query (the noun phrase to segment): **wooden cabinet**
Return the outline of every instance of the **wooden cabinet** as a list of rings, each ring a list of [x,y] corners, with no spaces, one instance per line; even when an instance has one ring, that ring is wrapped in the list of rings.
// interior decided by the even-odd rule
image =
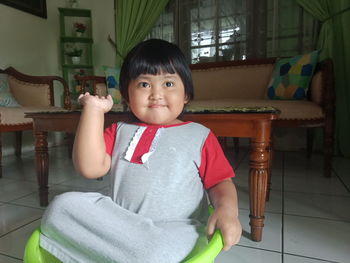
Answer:
[[[80,85],[79,81],[75,80],[74,76],[77,75],[83,76],[84,75],[94,75],[93,68],[92,48],[93,44],[92,33],[92,23],[91,10],[74,8],[59,8],[60,22],[60,48],[63,77],[67,82],[70,88],[73,107],[75,103],[80,90],[79,85]]]

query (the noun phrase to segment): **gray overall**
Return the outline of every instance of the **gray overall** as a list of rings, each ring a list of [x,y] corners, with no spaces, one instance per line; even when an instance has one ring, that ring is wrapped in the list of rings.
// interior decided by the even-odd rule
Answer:
[[[199,124],[192,123],[171,127],[159,128],[144,163],[140,164],[133,163],[127,160],[128,150],[132,148],[131,144],[137,142],[137,135],[142,127],[134,124],[118,123],[116,140],[112,156],[111,177],[111,196],[105,196],[98,193],[89,193],[71,192],[60,195],[55,198],[47,209],[42,219],[41,228],[42,232],[40,245],[63,262],[108,262],[131,263],[179,263],[191,252],[199,236],[204,236],[207,220],[207,199],[198,170],[201,163],[201,151],[210,130]]]

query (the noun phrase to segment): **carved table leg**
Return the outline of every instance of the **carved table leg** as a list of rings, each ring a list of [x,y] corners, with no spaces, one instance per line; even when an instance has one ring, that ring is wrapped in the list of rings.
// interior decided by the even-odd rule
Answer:
[[[47,137],[48,133],[46,132],[36,132],[35,135],[36,140],[35,144],[36,160],[37,178],[39,186],[39,190],[40,206],[47,206],[48,204],[48,163],[49,159],[48,150]]]
[[[274,155],[273,149],[273,145],[272,134],[270,138],[270,143],[268,149],[269,152],[268,153],[269,155],[267,173],[268,173],[267,188],[266,197],[266,201],[269,201],[270,196],[270,192],[272,183],[271,184],[272,167],[273,153]]]
[[[250,202],[250,215],[251,237],[253,241],[261,241],[262,237],[262,232],[264,225],[264,215],[266,199],[268,176],[269,148],[269,133],[270,129],[267,125],[262,132],[263,135],[268,135],[268,137],[260,136],[263,138],[252,138],[251,141],[250,166],[249,184]]]

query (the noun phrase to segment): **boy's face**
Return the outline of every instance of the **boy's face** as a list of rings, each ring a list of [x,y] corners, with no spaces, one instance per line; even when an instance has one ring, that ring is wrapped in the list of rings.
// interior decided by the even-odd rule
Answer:
[[[129,101],[128,105],[133,113],[139,120],[148,124],[159,125],[166,125],[175,124],[181,122],[178,118],[182,111],[184,106],[188,101],[186,97],[183,82],[178,74],[162,73],[158,75],[142,74],[130,82],[128,89]]]

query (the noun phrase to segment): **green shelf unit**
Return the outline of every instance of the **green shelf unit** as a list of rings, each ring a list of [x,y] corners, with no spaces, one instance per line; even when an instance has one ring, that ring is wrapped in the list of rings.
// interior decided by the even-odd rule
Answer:
[[[89,68],[93,69],[93,66],[88,64],[76,64],[78,65],[72,64],[64,64],[61,66],[69,69],[75,69],[83,67],[84,68]]]
[[[80,37],[61,37],[61,42],[66,43],[66,42],[69,43],[91,43],[91,44],[93,43],[93,39],[92,38]]]
[[[93,41],[92,34],[92,21],[91,10],[86,9],[68,8],[58,8],[59,12],[60,34],[60,54],[63,77],[67,82],[70,88],[73,107],[76,103],[76,100],[79,94],[79,87],[80,83],[75,80],[74,75],[94,75],[94,70],[92,52]],[[83,34],[78,36],[73,25],[76,23],[82,23],[87,27]],[[68,52],[77,49],[82,51],[79,61],[67,55]]]
[[[61,13],[65,15],[63,16],[71,16],[76,17],[74,16],[82,17],[86,17],[90,18],[91,16],[91,10],[86,9],[72,8],[58,8],[60,12]]]

